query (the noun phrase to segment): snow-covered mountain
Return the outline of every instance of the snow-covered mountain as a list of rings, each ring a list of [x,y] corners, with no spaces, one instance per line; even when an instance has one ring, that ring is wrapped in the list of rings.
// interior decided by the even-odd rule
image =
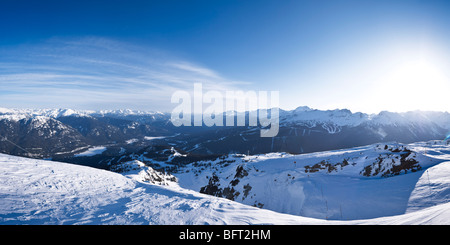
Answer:
[[[260,138],[260,127],[174,127],[168,113],[125,110],[95,111],[80,111],[68,109],[43,109],[39,110],[23,109],[10,109],[0,108],[0,152],[8,154],[40,158],[50,158],[61,161],[77,162],[72,157],[92,147],[109,147],[105,154],[119,156],[122,150],[134,152],[155,144],[174,147],[185,152],[204,155],[237,153],[248,154],[257,154],[275,152],[306,153],[355,147],[381,142],[394,141],[406,143],[445,138],[450,132],[450,114],[446,112],[423,112],[419,111],[403,113],[382,112],[372,115],[346,110],[317,110],[306,107],[300,107],[291,111],[280,111],[280,127],[278,135],[272,138]],[[159,141],[149,141],[150,137]],[[137,142],[132,145],[127,142]],[[95,166],[94,161],[90,165]]]
[[[167,130],[155,124],[150,126],[148,122],[159,120],[160,113],[132,111],[79,111],[68,109],[42,109],[38,110],[26,109],[8,109],[0,108],[0,151],[9,154],[41,158],[57,158],[68,154],[73,155],[86,149],[91,146],[110,145],[137,137],[142,138],[147,135],[152,135],[156,132],[160,133],[167,133]],[[147,121],[143,123],[134,120],[137,114],[141,121],[145,119]],[[133,117],[128,120],[127,117]]]
[[[450,132],[450,112],[427,112],[417,111],[402,113],[396,113],[384,111],[377,114],[353,113],[347,109],[337,110],[318,110],[307,107],[300,107],[291,111],[280,110],[280,126],[278,136],[271,138],[260,138],[260,127],[213,127],[208,131],[194,132],[185,136],[181,135],[175,139],[169,139],[171,144],[177,142],[177,147],[186,151],[203,154],[224,154],[231,153],[256,154],[274,152],[307,153],[348,148],[382,142],[394,141],[408,143],[437,139],[444,139]]]
[[[282,190],[283,193],[271,192],[273,202],[288,201],[277,199],[284,195],[289,194],[300,202],[285,204],[289,206],[302,205],[306,207],[305,197],[299,194],[308,194],[308,188],[317,188],[322,185],[323,194],[315,194],[312,201],[316,200],[320,207],[325,210],[324,200],[328,200],[328,214],[335,214],[337,205],[329,188],[338,183],[337,189],[354,184],[358,184],[363,198],[369,195],[381,197],[379,203],[386,199],[373,187],[376,182],[386,188],[396,189],[404,195],[411,193],[409,200],[406,204],[407,212],[393,216],[370,219],[349,220],[350,200],[340,204],[345,221],[308,218],[296,215],[284,214],[264,209],[253,207],[222,198],[206,195],[174,185],[165,186],[142,182],[118,173],[82,166],[58,162],[30,159],[0,154],[0,224],[449,224],[450,216],[450,205],[448,201],[449,185],[447,176],[450,172],[450,161],[435,164],[424,172],[393,177],[391,182],[382,182],[386,179],[374,178],[347,182],[343,174],[342,178],[318,172],[321,177],[305,177],[300,169],[292,169],[292,156],[272,155],[239,158],[248,164],[243,165],[238,176],[243,184],[251,177],[256,179],[265,175],[269,183],[275,176],[280,186],[273,182],[266,185],[260,183],[262,188],[269,186],[271,191],[275,191],[283,185],[292,187]],[[256,195],[257,186],[253,183],[251,191],[247,195],[248,200]],[[358,193],[348,193],[346,197],[352,197],[356,204],[362,202],[358,200]],[[357,210],[362,210],[372,208],[367,201]],[[376,208],[384,210],[393,204],[384,203]],[[411,187],[411,192],[401,192],[405,186]],[[347,178],[352,178],[352,171],[347,171]],[[260,161],[254,161],[257,157],[267,159]],[[364,195],[365,190],[376,191]],[[351,150],[358,154],[358,149]],[[229,171],[235,167],[230,165]]]
[[[415,124],[434,124],[439,127],[450,130],[450,113],[446,112],[413,111],[401,113],[396,113],[387,111],[383,111],[377,114],[368,114],[359,112],[353,113],[349,110],[345,109],[325,110],[319,110],[310,108],[306,106],[302,106],[290,111],[281,111],[280,116],[280,122],[286,124],[305,124],[313,127],[317,124],[322,124],[326,123],[341,127],[345,126],[354,127],[364,124],[374,125],[395,125],[397,126]]]
[[[123,117],[135,115],[151,115],[156,116],[165,114],[161,112],[145,111],[133,110],[129,109],[119,110],[102,110],[98,111],[90,110],[76,110],[67,108],[61,109],[63,108],[57,109],[16,109],[0,108],[0,115],[20,115],[24,117],[40,116],[44,116],[48,117],[55,118],[70,116],[83,116],[100,115],[104,116],[109,115],[117,117]]]

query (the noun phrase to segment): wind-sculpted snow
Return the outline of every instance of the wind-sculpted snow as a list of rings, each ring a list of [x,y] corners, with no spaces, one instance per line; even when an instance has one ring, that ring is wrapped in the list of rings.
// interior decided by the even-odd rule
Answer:
[[[0,224],[175,224],[263,224],[267,223],[288,224],[318,222],[310,219],[281,214],[244,205],[226,200],[200,194],[196,192],[176,187],[166,187],[138,182],[117,173],[81,166],[63,163],[14,157],[0,154]]]

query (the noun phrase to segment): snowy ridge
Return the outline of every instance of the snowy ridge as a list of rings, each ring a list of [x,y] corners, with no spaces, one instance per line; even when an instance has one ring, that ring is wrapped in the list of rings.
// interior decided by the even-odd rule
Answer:
[[[369,119],[369,115],[361,113],[353,113],[349,110],[345,109],[339,110],[329,110],[325,111],[313,109],[303,106],[291,111],[285,111],[282,113],[280,113],[280,121],[287,123],[304,122],[305,126],[314,127],[318,123],[332,123],[339,126],[356,126],[361,124]]]
[[[66,108],[64,109],[14,109],[0,108],[0,116],[16,120],[26,118],[44,116],[42,117],[57,118],[70,116],[79,117],[88,117],[92,115],[98,115],[102,116],[109,115],[121,116],[138,115],[165,115],[161,112],[155,112],[132,110],[128,109],[122,110],[102,110],[98,111],[88,110],[75,110]]]
[[[151,111],[143,111],[127,109],[120,109],[118,110],[101,110],[93,113],[101,115],[119,115],[123,116],[136,115],[164,115],[164,113],[163,112],[155,111],[157,112]]]
[[[18,121],[24,119],[30,120],[35,119],[42,120],[40,121],[51,119],[56,119],[60,117],[72,116],[79,117],[88,117],[94,111],[77,111],[70,109],[8,109],[0,108],[0,120],[5,119],[9,120]]]
[[[289,124],[295,124],[307,126],[311,128],[323,123],[334,126],[347,126],[354,127],[365,123],[369,123],[375,125],[380,125],[393,124],[402,125],[412,123],[428,123],[433,122],[442,127],[450,130],[450,113],[446,112],[410,111],[411,112],[398,113],[383,111],[378,114],[368,114],[359,112],[353,113],[347,109],[323,110],[313,109],[306,106],[302,106],[290,111],[280,110],[280,123]],[[156,118],[169,114],[157,111],[143,111],[127,109],[111,110],[102,110],[98,111],[88,110],[58,109],[16,109],[0,108],[0,119],[7,118],[18,120],[25,118],[40,116],[55,118],[71,116],[81,117],[96,116],[113,116],[117,117],[136,116],[152,116]]]
[[[359,112],[353,113],[349,110],[345,109],[327,110],[322,110],[312,109],[306,106],[303,106],[291,111],[280,111],[280,123],[293,124],[307,126],[311,128],[321,124],[328,125],[323,128],[328,129],[331,125],[335,127],[340,126],[344,126],[355,127],[365,123],[373,125],[405,125],[413,123],[435,123],[443,128],[450,129],[450,113],[446,112],[437,112],[415,111],[406,112],[402,113],[398,113],[383,111],[378,114],[368,114]],[[331,129],[329,133],[335,133],[336,129]]]
[[[112,166],[111,171],[117,172],[122,174],[137,181],[148,182],[153,184],[164,185],[169,185],[174,186],[178,181],[176,177],[172,175],[167,173],[163,173],[155,170],[153,168],[138,160],[133,160]]]

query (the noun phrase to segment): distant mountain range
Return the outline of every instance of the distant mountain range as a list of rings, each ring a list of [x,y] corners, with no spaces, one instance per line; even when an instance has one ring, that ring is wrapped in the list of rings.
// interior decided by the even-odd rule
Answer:
[[[46,109],[42,110],[24,109],[10,109],[0,108],[0,153],[39,158],[50,158],[62,161],[77,162],[79,158],[74,156],[94,147],[102,146],[106,149],[99,155],[92,155],[88,165],[94,166],[103,160],[118,157],[124,154],[134,153],[157,146],[167,149],[174,147],[177,151],[194,156],[222,155],[232,153],[255,154],[274,152],[285,152],[297,154],[340,149],[371,144],[379,142],[393,141],[408,143],[437,139],[444,139],[450,132],[450,112],[429,112],[417,111],[402,113],[396,113],[384,111],[378,114],[353,113],[348,110],[316,110],[304,106],[290,111],[280,110],[280,127],[278,135],[272,138],[260,138],[260,126],[206,127],[175,127],[171,122],[169,113],[126,110],[92,111],[82,111],[67,109]]]

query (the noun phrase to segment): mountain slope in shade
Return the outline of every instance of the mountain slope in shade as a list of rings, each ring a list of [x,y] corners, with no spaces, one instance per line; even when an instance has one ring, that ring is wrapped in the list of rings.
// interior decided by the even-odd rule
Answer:
[[[349,221],[328,221],[278,213],[241,204],[221,198],[201,194],[174,186],[159,186],[136,181],[116,173],[77,165],[16,157],[0,154],[0,224],[449,224],[450,216],[450,203],[442,204],[401,215],[374,219]]]

